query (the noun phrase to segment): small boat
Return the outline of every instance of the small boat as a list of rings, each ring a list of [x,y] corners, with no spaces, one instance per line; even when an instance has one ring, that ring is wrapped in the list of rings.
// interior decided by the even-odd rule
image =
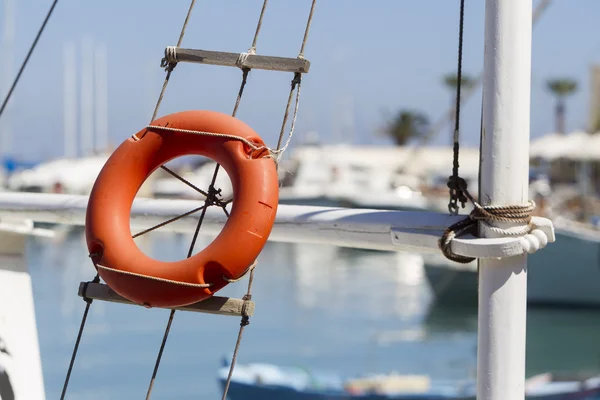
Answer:
[[[232,375],[228,398],[230,400],[344,400],[352,399],[375,400],[476,400],[476,383],[474,379],[454,380],[435,380],[426,375],[402,375],[398,374],[372,375],[355,378],[346,378],[336,375],[313,372],[300,367],[284,367],[263,363],[254,363],[245,365],[237,365]],[[526,400],[600,400],[600,375],[595,374],[577,376],[545,373],[526,379]],[[225,363],[218,373],[218,379],[222,388],[225,384],[230,367]]]

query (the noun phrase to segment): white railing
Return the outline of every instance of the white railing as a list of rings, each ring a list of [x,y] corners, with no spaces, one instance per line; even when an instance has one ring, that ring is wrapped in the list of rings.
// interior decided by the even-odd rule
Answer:
[[[421,252],[439,252],[438,240],[446,228],[465,217],[432,212],[396,211],[305,206],[280,205],[269,241],[304,243],[316,243],[375,250],[407,250]],[[25,219],[41,222],[74,225],[84,225],[88,197],[77,195],[23,193],[2,192],[0,196],[0,218]],[[484,238],[478,239],[470,235],[452,240],[452,249],[454,253],[466,256],[482,258],[511,256],[535,251],[554,239],[553,227],[549,220],[537,218],[533,222],[538,229],[525,237]],[[134,233],[150,228],[198,207],[199,201],[137,198],[131,208],[131,228]],[[225,213],[217,207],[210,207],[206,213],[201,232],[212,235],[217,235],[227,220]],[[163,231],[180,232],[194,232],[199,217],[193,214],[159,228]],[[540,241],[535,235],[547,239]]]

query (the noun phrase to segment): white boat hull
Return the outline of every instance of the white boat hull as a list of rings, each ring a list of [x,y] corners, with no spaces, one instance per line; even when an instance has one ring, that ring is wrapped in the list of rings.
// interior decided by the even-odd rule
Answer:
[[[528,303],[538,305],[600,307],[600,240],[595,232],[589,233],[567,229],[556,229],[556,243],[528,257]],[[477,305],[478,282],[477,273],[477,266],[475,262],[465,265],[452,262],[440,256],[426,256],[424,261],[426,275],[437,301]]]

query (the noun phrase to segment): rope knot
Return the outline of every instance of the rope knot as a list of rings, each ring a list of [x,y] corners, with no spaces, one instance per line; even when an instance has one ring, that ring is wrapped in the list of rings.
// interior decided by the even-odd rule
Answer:
[[[222,190],[221,188],[217,189],[215,189],[214,185],[211,184],[208,189],[207,203],[212,206],[212,205],[216,205],[220,206],[222,205],[222,201],[219,197],[221,194]]]
[[[94,300],[91,298],[87,297],[87,290],[90,283],[99,283],[100,279],[99,274],[96,274],[96,275],[92,281],[85,282],[85,283],[82,290],[82,298],[87,304],[91,304]]]
[[[246,68],[244,65],[247,59],[250,54],[254,54],[254,50],[253,52],[251,48],[248,52],[244,53],[240,53],[236,61],[236,66],[242,69]]]
[[[249,320],[250,318],[247,312],[247,306],[248,302],[252,300],[252,295],[249,293],[245,294],[242,299],[244,300],[241,312],[242,316],[240,324],[241,328],[242,327],[249,325]]]
[[[297,87],[296,86],[301,84],[302,76],[302,74],[298,72],[297,71],[294,75],[294,77],[291,82],[291,90],[293,90]]]
[[[458,204],[460,202],[462,208],[464,209],[468,200],[470,196],[467,189],[467,182],[462,178],[458,176],[454,175],[449,177],[447,184],[450,194],[450,201],[448,205],[449,212],[454,215],[457,214],[459,209]]]
[[[168,46],[165,50],[165,54],[164,58],[161,59],[161,67],[163,68],[168,72],[170,72],[174,69],[178,62],[177,55],[177,46]]]
[[[444,256],[452,261],[460,263],[468,263],[476,259],[475,258],[454,254],[451,249],[451,241],[455,238],[467,234],[476,235],[477,222],[480,222],[493,232],[501,236],[521,236],[527,234],[531,229],[531,214],[535,209],[535,202],[530,200],[527,204],[500,206],[482,206],[472,199],[469,193],[465,189],[464,194],[472,201],[474,208],[470,214],[465,219],[461,220],[447,228],[439,239],[438,244]],[[506,229],[500,228],[491,224],[493,221],[498,222],[518,224],[526,224],[516,229]]]

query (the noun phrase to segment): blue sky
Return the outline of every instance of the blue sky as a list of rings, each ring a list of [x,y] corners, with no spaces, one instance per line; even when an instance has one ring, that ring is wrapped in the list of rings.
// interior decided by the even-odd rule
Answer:
[[[389,142],[375,135],[386,113],[402,108],[419,110],[435,120],[449,108],[452,94],[442,85],[442,75],[456,71],[459,0],[440,0],[318,0],[305,57],[312,62],[310,74],[305,75],[295,140],[301,141],[308,130],[317,131],[324,142],[336,142],[385,144]],[[175,45],[189,2],[182,0],[77,1],[61,0],[18,86],[9,115],[14,154],[31,159],[44,159],[63,155],[63,106],[62,89],[63,42],[71,40],[79,46],[84,35],[107,46],[109,61],[109,125],[111,141],[116,145],[149,122],[164,74],[159,65],[165,46]],[[589,109],[589,66],[600,61],[600,39],[597,26],[600,4],[597,0],[554,0],[534,29],[533,49],[531,127],[532,137],[551,131],[553,127],[553,99],[544,88],[546,79],[557,76],[573,77],[580,82],[580,91],[568,101],[568,130],[586,128]],[[198,0],[183,42],[182,47],[238,52],[245,51],[250,46],[262,0]],[[159,115],[187,109],[210,109],[231,113],[241,73],[237,68],[180,64],[174,72]],[[253,71],[238,115],[270,143],[276,141],[291,78],[289,73]],[[298,52],[311,0],[270,0],[259,41],[257,53],[295,57]],[[480,72],[483,64],[484,1],[467,0],[465,19],[464,72],[475,75]],[[50,5],[51,0],[14,0],[16,4],[16,50],[14,71],[24,57]],[[475,95],[462,112],[462,144],[472,146],[478,144],[481,95]],[[435,144],[450,143],[450,127],[433,140]],[[340,129],[345,121],[352,121],[354,128]]]

